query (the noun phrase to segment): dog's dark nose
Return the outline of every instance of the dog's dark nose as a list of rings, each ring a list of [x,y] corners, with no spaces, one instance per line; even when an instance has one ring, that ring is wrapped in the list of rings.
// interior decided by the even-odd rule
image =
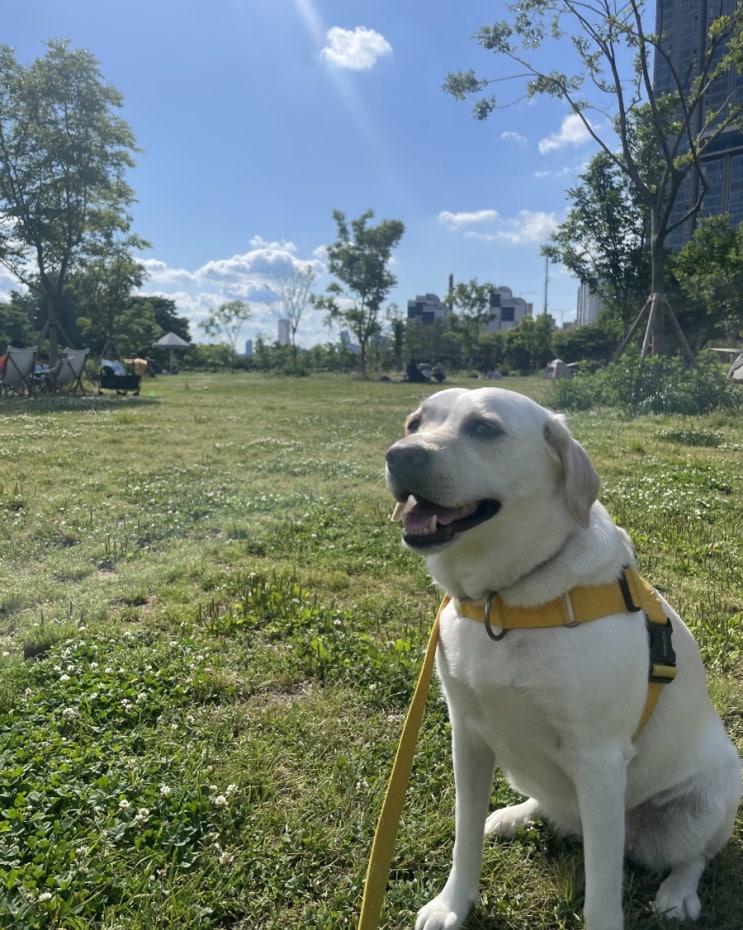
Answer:
[[[429,452],[417,442],[411,442],[404,438],[391,446],[386,455],[387,466],[390,473],[397,480],[408,486],[412,484],[415,477],[420,475],[421,470],[425,468],[428,463],[430,456]]]

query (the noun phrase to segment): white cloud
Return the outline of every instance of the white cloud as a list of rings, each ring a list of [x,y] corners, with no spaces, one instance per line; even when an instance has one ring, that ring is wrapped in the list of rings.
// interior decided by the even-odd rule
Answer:
[[[454,231],[461,231],[466,238],[484,241],[503,241],[518,245],[544,242],[556,228],[558,223],[554,213],[522,210],[513,218],[503,218],[494,210],[484,210],[470,213],[454,213],[443,212],[439,214],[439,220],[450,229]],[[495,231],[484,232],[470,227],[484,223],[496,223]]]
[[[579,146],[590,140],[591,136],[582,119],[576,113],[571,113],[563,119],[560,130],[540,140],[538,148],[541,155],[562,149],[568,146]]]
[[[352,31],[338,27],[334,27],[327,31],[327,44],[321,51],[321,57],[330,65],[338,68],[358,71],[371,69],[381,57],[392,53],[392,46],[380,33],[365,27],[358,27]]]
[[[162,296],[173,300],[176,305],[176,312],[189,320],[192,338],[196,341],[204,341],[204,335],[199,326],[211,311],[227,301],[241,300],[251,304],[253,315],[243,331],[248,335],[263,331],[269,339],[276,338],[276,314],[267,306],[275,297],[267,288],[277,275],[295,269],[311,268],[319,279],[325,272],[326,266],[322,260],[324,247],[316,248],[309,258],[299,258],[295,244],[289,241],[268,241],[257,235],[249,240],[250,248],[245,252],[227,258],[210,260],[193,270],[169,267],[165,262],[155,258],[140,259],[149,274],[141,290],[142,294]],[[313,319],[313,311],[308,308],[301,329],[319,333],[321,329],[321,321]]]
[[[528,141],[526,137],[515,131],[505,131],[501,133],[501,139],[505,141],[513,142],[517,144],[522,145]]]
[[[499,217],[497,211],[490,209],[485,209],[479,211],[454,213],[447,211],[440,212],[438,218],[441,224],[451,229],[460,229],[467,226],[474,225],[492,223]]]

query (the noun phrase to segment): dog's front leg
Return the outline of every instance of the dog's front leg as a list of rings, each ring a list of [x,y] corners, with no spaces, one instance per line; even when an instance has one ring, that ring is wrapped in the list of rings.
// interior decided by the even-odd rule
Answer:
[[[627,760],[618,748],[610,748],[603,751],[581,754],[575,765],[575,781],[582,824],[585,870],[585,896],[584,915],[586,930],[624,930],[622,907],[626,778]]]
[[[443,891],[419,911],[414,930],[456,930],[463,922],[474,905],[477,896],[483,851],[483,826],[487,815],[494,771],[494,755],[491,749],[469,731],[466,723],[452,716],[452,747],[456,794],[455,805],[455,838],[452,867]]]

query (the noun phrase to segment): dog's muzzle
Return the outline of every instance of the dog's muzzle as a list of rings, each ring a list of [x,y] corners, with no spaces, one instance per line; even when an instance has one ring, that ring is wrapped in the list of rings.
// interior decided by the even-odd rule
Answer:
[[[388,450],[386,475],[388,487],[398,502],[393,518],[401,520],[403,527],[403,542],[412,549],[437,548],[452,542],[456,536],[493,517],[501,507],[500,501],[488,499],[453,505],[431,499],[436,496],[428,471],[433,456],[431,452],[417,441],[411,441],[406,438],[396,443]]]

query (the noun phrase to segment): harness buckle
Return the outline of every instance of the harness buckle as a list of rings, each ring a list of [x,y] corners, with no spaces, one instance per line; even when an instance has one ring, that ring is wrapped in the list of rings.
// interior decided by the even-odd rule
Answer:
[[[672,643],[672,625],[670,619],[666,618],[666,624],[662,626],[652,622],[646,618],[646,623],[650,649],[650,662],[649,681],[654,683],[665,684],[673,680],[676,675],[676,658]]]
[[[485,603],[483,615],[483,620],[486,632],[490,639],[496,642],[501,640],[506,636],[508,629],[501,628],[501,632],[496,634],[493,630],[491,624],[490,616],[493,599],[497,596],[496,592],[490,592]]]

